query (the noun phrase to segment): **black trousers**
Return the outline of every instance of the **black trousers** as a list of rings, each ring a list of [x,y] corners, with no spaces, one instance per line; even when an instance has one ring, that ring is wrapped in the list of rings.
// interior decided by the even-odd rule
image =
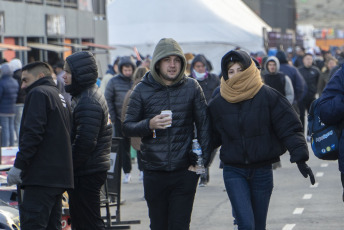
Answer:
[[[149,211],[150,223],[150,228],[153,230],[189,230],[190,226],[191,216],[195,194],[199,177],[196,173],[185,170],[172,172],[150,171],[145,170],[144,173],[144,191]]]
[[[105,226],[103,221],[101,217],[100,206],[100,190],[102,186],[105,182],[107,175],[107,171],[90,175],[74,177],[74,181],[75,185],[73,190],[68,191],[69,196],[70,214],[71,214],[72,228],[74,230],[104,230]]]
[[[143,168],[142,158],[142,154],[140,150],[138,150],[137,153],[137,159],[138,167],[139,171],[143,171],[144,167]]]
[[[59,188],[54,188],[35,186],[27,186],[24,190],[22,204],[19,205],[20,221],[20,228],[23,230],[61,230],[62,228],[61,222],[62,208],[62,195],[65,189]]]
[[[305,99],[301,102],[298,104],[300,112],[300,119],[302,123],[303,129],[304,131],[305,129],[305,119],[308,119],[304,117],[306,116],[305,115],[306,109],[308,113],[311,105],[311,104],[315,99],[316,98],[312,98],[310,99]]]
[[[121,150],[122,167],[125,174],[126,173],[130,173],[132,169],[131,159],[130,148],[130,138],[124,137],[123,133],[121,132],[122,128],[122,126],[120,122],[116,122],[115,126],[116,134],[117,137],[121,137],[124,139],[122,143]]]

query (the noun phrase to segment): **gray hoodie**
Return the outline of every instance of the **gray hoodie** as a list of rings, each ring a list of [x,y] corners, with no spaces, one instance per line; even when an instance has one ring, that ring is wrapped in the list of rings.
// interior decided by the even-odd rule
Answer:
[[[294,98],[294,91],[293,86],[291,80],[288,76],[283,74],[284,73],[279,72],[280,67],[280,63],[278,59],[274,56],[270,56],[266,61],[264,65],[264,68],[266,72],[265,76],[266,75],[275,76],[277,77],[282,74],[284,75],[285,79],[285,87],[284,85],[285,96],[291,104],[293,104]],[[273,72],[269,72],[268,65],[268,64],[271,60],[272,61],[276,63],[276,72],[272,73]]]

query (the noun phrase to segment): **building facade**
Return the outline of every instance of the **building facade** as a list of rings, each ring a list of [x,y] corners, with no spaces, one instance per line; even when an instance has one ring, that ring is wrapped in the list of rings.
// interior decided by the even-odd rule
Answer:
[[[95,54],[97,61],[100,76],[105,73],[109,59],[109,51],[112,47],[107,46],[108,42],[106,7],[106,0],[0,0],[0,57],[9,61],[15,57],[19,58],[25,64],[35,61],[45,61],[52,65],[56,64],[58,61],[63,60],[69,55],[76,51],[87,50]]]

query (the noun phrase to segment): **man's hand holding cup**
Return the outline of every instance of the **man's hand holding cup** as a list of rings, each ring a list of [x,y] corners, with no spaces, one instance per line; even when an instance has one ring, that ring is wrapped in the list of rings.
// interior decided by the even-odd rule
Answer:
[[[172,126],[172,111],[170,110],[163,110],[162,112],[161,110],[161,114],[157,115],[150,120],[149,125],[150,129],[154,130],[157,129],[165,129]]]

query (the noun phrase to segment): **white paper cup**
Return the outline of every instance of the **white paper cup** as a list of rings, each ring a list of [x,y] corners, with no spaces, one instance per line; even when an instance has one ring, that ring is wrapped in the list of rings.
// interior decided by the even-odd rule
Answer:
[[[172,120],[172,111],[170,110],[163,110],[162,112],[161,110],[161,115],[165,114],[169,115],[169,116]],[[164,127],[170,127],[173,125],[171,124],[166,126]]]

